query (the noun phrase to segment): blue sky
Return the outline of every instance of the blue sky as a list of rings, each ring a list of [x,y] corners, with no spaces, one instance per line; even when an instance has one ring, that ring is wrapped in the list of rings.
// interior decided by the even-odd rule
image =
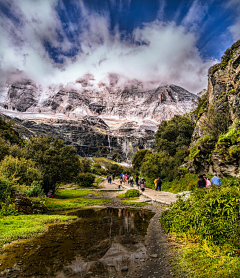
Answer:
[[[192,92],[196,93],[207,87],[207,71],[210,66],[219,61],[224,51],[240,38],[240,0],[230,0],[226,1],[218,0],[117,0],[10,0],[0,0],[0,41],[1,84],[14,81],[20,78],[30,78],[44,87],[55,84],[74,82],[86,74],[93,74],[97,81],[107,81],[109,74],[117,74],[121,83],[128,79],[136,79],[155,86],[162,84],[171,83],[182,86]]]

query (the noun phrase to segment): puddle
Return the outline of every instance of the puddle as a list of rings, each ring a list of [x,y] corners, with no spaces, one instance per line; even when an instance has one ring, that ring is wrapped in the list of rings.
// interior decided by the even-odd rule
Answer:
[[[59,278],[72,277],[125,277],[128,273],[133,271],[142,264],[147,257],[144,242],[149,222],[155,213],[141,209],[121,209],[110,208],[97,210],[91,209],[74,211],[66,214],[77,215],[79,219],[70,223],[58,225],[51,225],[46,233],[33,239],[24,241],[23,243],[13,245],[5,252],[0,257],[1,264],[0,269],[0,277],[55,277]],[[129,271],[120,271],[124,267],[128,267]]]

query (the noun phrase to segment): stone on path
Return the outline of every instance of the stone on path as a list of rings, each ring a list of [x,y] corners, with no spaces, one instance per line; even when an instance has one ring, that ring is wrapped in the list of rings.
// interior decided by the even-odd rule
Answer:
[[[150,254],[150,257],[153,258],[157,258],[159,256],[156,254]]]

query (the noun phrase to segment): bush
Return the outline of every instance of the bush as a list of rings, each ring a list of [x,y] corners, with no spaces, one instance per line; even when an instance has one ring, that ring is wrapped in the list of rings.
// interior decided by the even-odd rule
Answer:
[[[1,208],[0,210],[0,214],[1,218],[3,216],[15,215],[19,215],[18,211],[15,209],[15,205],[10,203],[3,203]]]
[[[91,159],[84,157],[86,158],[80,159],[80,171],[85,173],[90,172],[91,172],[92,160],[89,160]]]
[[[93,185],[95,178],[92,174],[88,173],[82,173],[78,174],[77,178],[77,182],[79,186],[85,187],[89,187],[93,186]]]
[[[100,169],[101,169],[101,164],[99,163],[95,163],[94,165],[93,163],[93,168]]]
[[[41,173],[36,167],[34,162],[30,160],[26,160],[25,158],[15,158],[10,155],[11,156],[5,156],[4,160],[1,162],[0,167],[0,174],[10,180],[10,181],[16,179],[20,185],[25,184],[29,186],[30,186],[33,181],[36,180],[41,180],[42,176]]]
[[[191,195],[189,199],[179,198],[177,202],[172,204],[169,210],[162,212],[161,222],[162,226],[167,233],[174,233],[178,236],[183,237],[185,236],[200,243],[205,240],[212,244],[222,245],[227,244],[233,246],[236,250],[240,248],[239,235],[240,237],[240,226],[239,222],[240,218],[240,187],[222,187],[220,188],[213,186],[209,189],[198,189],[193,193]]]
[[[31,186],[26,189],[25,192],[26,193],[28,197],[36,197],[40,196],[44,194],[43,191],[42,186],[41,188],[41,183],[36,181],[34,181],[31,185]]]
[[[113,163],[115,164],[109,164],[107,168],[108,172],[111,174],[115,173],[115,176],[119,176],[123,171],[123,167],[120,165]]]
[[[140,192],[138,190],[134,189],[129,189],[131,190],[127,190],[126,194],[125,192],[125,196],[126,198],[130,198],[139,197],[140,196]]]
[[[4,139],[0,137],[0,161],[4,159],[5,156],[9,154],[9,145]]]
[[[0,202],[4,202],[8,196],[10,196],[13,190],[13,185],[8,179],[1,176],[0,177]]]

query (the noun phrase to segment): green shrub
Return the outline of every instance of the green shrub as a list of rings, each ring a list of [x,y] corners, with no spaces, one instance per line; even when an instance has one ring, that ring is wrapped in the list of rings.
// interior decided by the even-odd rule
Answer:
[[[31,186],[26,189],[25,192],[26,193],[28,197],[37,197],[43,195],[44,193],[40,182],[35,181],[33,182],[32,182]]]
[[[235,186],[231,187],[222,187],[220,188],[213,186],[209,189],[197,189],[187,200],[181,197],[179,197],[178,201],[170,206],[170,209],[162,213],[161,223],[164,230],[168,233],[174,233],[181,237],[185,236],[195,240],[197,242],[201,242],[202,240],[206,240],[211,243],[221,245],[228,244],[234,247],[236,250],[240,248],[239,235],[240,237],[240,226],[239,222],[240,218],[240,188]]]
[[[0,161],[4,159],[5,156],[9,154],[9,145],[4,139],[0,137]]]
[[[95,163],[94,162],[93,167],[97,169],[101,169],[101,164],[99,163]]]
[[[8,179],[3,177],[4,176],[0,176],[0,202],[1,202],[5,201],[8,196],[10,196],[13,190],[13,185]]]
[[[120,175],[123,171],[123,167],[121,165],[117,164],[113,163],[115,164],[109,164],[107,168],[108,173],[112,174],[115,173],[115,177],[116,176]]]
[[[36,167],[34,162],[30,160],[26,160],[25,158],[19,158],[17,157],[15,158],[10,155],[11,156],[5,156],[4,160],[1,162],[0,167],[0,174],[10,180],[14,180],[15,179],[17,180],[19,184],[25,184],[29,186],[30,186],[33,181],[36,180],[41,180],[42,176],[41,173]]]
[[[125,192],[125,196],[126,198],[130,198],[139,197],[140,196],[140,192],[136,189],[129,189],[131,190],[127,190],[126,194]]]
[[[91,160],[88,158],[84,157],[83,159],[80,159],[80,171],[85,173],[90,172],[91,172],[92,160]]]
[[[11,204],[7,203],[3,203],[1,206],[0,213],[0,217],[3,216],[15,215],[19,215],[18,211],[15,209],[15,205],[10,203]]]
[[[176,178],[171,181],[164,179],[162,185],[162,189],[163,191],[167,191],[175,193],[177,193],[185,191],[194,191],[197,187],[197,185],[198,175],[190,173],[186,173],[184,176],[179,178],[179,177]]]
[[[95,178],[92,174],[88,173],[82,173],[78,174],[77,178],[77,182],[79,186],[85,187],[89,187],[93,186],[93,185]]]

